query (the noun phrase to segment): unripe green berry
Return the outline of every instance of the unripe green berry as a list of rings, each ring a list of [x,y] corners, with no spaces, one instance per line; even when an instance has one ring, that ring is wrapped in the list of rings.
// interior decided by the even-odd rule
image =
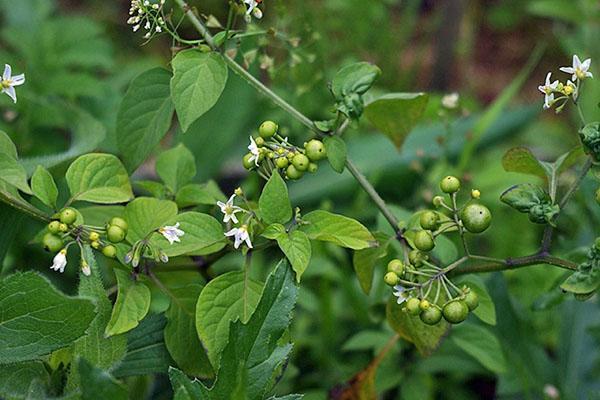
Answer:
[[[250,170],[256,167],[255,161],[250,159],[254,156],[250,153],[248,153],[243,157],[242,161],[243,167],[248,170]]]
[[[109,221],[109,225],[112,225],[117,226],[126,231],[128,230],[128,225],[127,221],[122,218],[118,217],[114,217]]]
[[[327,155],[326,150],[324,145],[322,141],[315,139],[313,139],[305,144],[306,156],[312,161],[318,161],[324,159]]]
[[[289,163],[288,159],[285,157],[280,157],[275,160],[275,164],[277,168],[283,169],[287,167]]]
[[[99,241],[92,241],[90,245],[91,245],[92,248],[97,250],[100,249],[101,245]]]
[[[479,299],[477,293],[476,293],[472,290],[470,290],[466,295],[464,301],[470,311],[472,311],[478,307],[479,303]]]
[[[426,230],[436,230],[439,226],[439,214],[433,211],[426,211],[422,213],[421,213],[419,221],[422,228]]]
[[[476,203],[471,203],[466,206],[461,212],[460,217],[464,226],[466,230],[472,233],[480,233],[486,230],[490,226],[491,222],[491,214],[488,208],[480,204]]]
[[[428,325],[434,325],[440,322],[440,321],[442,317],[442,312],[438,306],[434,305],[425,310],[420,314],[420,318],[422,322]]]
[[[427,252],[432,250],[435,246],[434,238],[431,232],[427,230],[419,230],[415,235],[413,240],[415,245],[417,249]]]
[[[413,266],[418,267],[422,265],[423,264],[423,260],[426,259],[426,255],[422,253],[418,250],[411,250],[409,253],[409,261]]]
[[[431,305],[428,300],[424,299],[423,298],[420,302],[419,306],[422,311],[427,310]]]
[[[318,165],[316,163],[310,162],[307,170],[311,173],[315,173],[318,169]]]
[[[294,165],[289,165],[286,170],[286,175],[288,179],[296,180],[301,178],[303,176],[303,172],[296,169]]]
[[[60,221],[65,224],[69,225],[75,222],[77,215],[76,211],[73,208],[67,207],[60,212]]]
[[[297,154],[292,158],[292,163],[297,170],[302,171],[306,171],[308,168],[310,161],[306,155],[302,154]]]
[[[471,192],[471,197],[474,199],[479,199],[481,195],[481,193],[480,191],[476,189],[472,189]]]
[[[451,194],[456,192],[459,191],[460,187],[460,180],[457,178],[453,176],[448,176],[444,178],[443,178],[440,183],[440,189],[445,193]]]
[[[393,259],[388,263],[387,267],[387,271],[390,272],[394,272],[397,276],[402,276],[404,272],[404,264],[401,260],[397,259]]]
[[[406,299],[406,308],[408,312],[412,315],[419,315],[421,312],[420,303],[421,301],[417,298],[413,297]]]
[[[265,121],[260,125],[259,130],[259,135],[263,138],[268,138],[272,137],[276,133],[278,129],[278,125],[274,122],[269,120]]]
[[[457,300],[452,300],[444,305],[443,310],[443,316],[449,323],[456,324],[462,322],[467,318],[469,311],[467,304],[463,301]]]
[[[96,232],[92,231],[89,235],[89,240],[92,241],[97,241],[99,239],[100,235]]]
[[[47,233],[43,236],[42,241],[42,243],[45,250],[52,253],[57,252],[63,248],[64,244],[62,239],[58,236],[52,233]]]
[[[115,246],[111,245],[108,245],[102,248],[102,254],[107,257],[110,258],[115,258],[117,253],[117,250]]]
[[[439,207],[443,204],[443,197],[438,195],[433,198],[432,202],[434,206]]]
[[[384,277],[384,280],[386,284],[390,286],[394,286],[398,284],[399,282],[399,278],[397,274],[393,272],[387,272]]]
[[[55,220],[56,221],[51,221],[48,225],[48,231],[55,234],[60,232],[59,227],[60,229],[60,222]]]
[[[262,147],[264,145],[265,141],[262,137],[258,137],[254,139],[255,143],[258,147]]]
[[[59,232],[63,232],[63,233],[68,231],[69,230],[67,224],[63,223],[59,223],[59,227],[58,225]]]
[[[120,227],[115,225],[110,225],[107,231],[107,237],[110,242],[114,243],[118,243],[124,240],[126,235],[125,231]]]

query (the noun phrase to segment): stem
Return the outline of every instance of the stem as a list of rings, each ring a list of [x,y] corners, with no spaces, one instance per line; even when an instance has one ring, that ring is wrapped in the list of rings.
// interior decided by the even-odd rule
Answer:
[[[561,258],[545,254],[534,254],[532,255],[514,258],[509,258],[502,260],[482,264],[468,265],[454,271],[453,275],[459,275],[471,273],[478,273],[498,271],[513,269],[540,264],[546,264],[555,266],[569,270],[577,270],[577,264]]]
[[[567,191],[561,200],[559,204],[560,209],[562,209],[570,199],[579,186],[590,169],[593,163],[592,157],[588,157],[584,165],[578,175],[575,181]]]
[[[38,220],[45,223],[50,222],[50,217],[32,205],[17,198],[4,191],[0,191],[0,200],[4,202],[10,206]]]

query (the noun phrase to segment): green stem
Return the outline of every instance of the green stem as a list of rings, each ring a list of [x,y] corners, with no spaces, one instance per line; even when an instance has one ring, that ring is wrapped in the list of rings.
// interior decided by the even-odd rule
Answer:
[[[4,191],[0,191],[0,200],[4,202],[10,206],[40,221],[45,223],[50,222],[50,217],[32,205],[17,198]]]
[[[577,264],[561,258],[545,254],[534,254],[527,256],[513,258],[480,264],[468,265],[454,271],[453,270],[453,275],[459,275],[471,273],[480,273],[506,270],[541,264],[546,264],[555,266],[569,270],[577,270]]]

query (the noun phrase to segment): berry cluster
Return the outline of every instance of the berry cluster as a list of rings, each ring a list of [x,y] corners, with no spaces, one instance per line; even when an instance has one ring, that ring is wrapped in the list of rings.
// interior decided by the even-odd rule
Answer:
[[[256,170],[263,178],[268,179],[274,170],[279,170],[285,178],[292,180],[300,179],[306,172],[315,173],[318,168],[317,162],[323,159],[327,156],[325,146],[320,140],[314,139],[304,143],[304,148],[295,146],[289,143],[287,139],[278,134],[278,125],[272,121],[265,121],[259,126],[259,137],[250,137],[250,144],[248,148],[250,152],[245,155],[242,160],[244,168],[251,170]]]

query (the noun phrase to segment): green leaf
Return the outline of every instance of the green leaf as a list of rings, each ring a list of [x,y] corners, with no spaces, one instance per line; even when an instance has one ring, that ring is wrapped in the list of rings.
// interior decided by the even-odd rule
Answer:
[[[55,288],[44,277],[32,272],[13,274],[0,281],[0,344],[0,363],[9,363],[32,360],[58,349],[67,346],[83,335],[94,318],[94,305],[86,299],[69,297],[61,293]]]
[[[133,196],[132,190],[127,172],[118,158],[110,154],[92,153],[77,158],[68,168],[65,175],[68,186],[70,190],[73,202],[78,200],[104,204],[111,204],[125,202],[131,200]]]
[[[503,202],[521,212],[529,212],[532,206],[550,203],[551,201],[549,196],[544,189],[537,185],[527,183],[523,184],[515,185],[503,192],[500,198],[502,202]]]
[[[114,400],[128,400],[128,392],[126,386],[119,382],[107,372],[101,369],[96,367],[83,358],[79,358],[77,362],[80,376],[81,384],[80,388],[82,393],[81,400],[109,399]]]
[[[56,203],[58,196],[58,190],[55,182],[52,176],[44,167],[38,165],[31,179],[31,186],[34,196],[36,197],[46,205],[56,210]]]
[[[117,143],[125,165],[129,171],[135,170],[148,156],[168,131],[171,124],[174,108],[170,95],[170,87],[171,73],[161,68],[155,68],[144,72],[135,78],[131,83],[118,110],[117,119]]]
[[[506,371],[506,361],[498,338],[488,329],[484,327],[468,323],[463,323],[455,327],[450,337],[451,341],[482,364],[487,369],[497,374],[500,374]]]
[[[225,87],[228,71],[224,61],[219,53],[214,52],[206,53],[195,50],[187,50],[178,53],[172,61],[174,75],[171,81],[171,94],[182,130],[186,131],[193,122],[214,106]]]
[[[169,289],[172,297],[170,305],[165,314],[168,321],[164,331],[165,343],[169,352],[179,367],[188,374],[195,376],[206,377],[210,377],[213,371],[205,350],[199,339],[195,324],[196,308],[196,304],[202,289],[202,285],[194,283],[181,287]]]
[[[133,183],[134,187],[145,194],[149,194],[150,197],[154,197],[160,199],[165,199],[170,197],[170,192],[164,184],[159,182],[153,181],[143,180],[141,181],[134,181]]]
[[[522,147],[516,147],[508,150],[504,155],[502,159],[502,164],[505,171],[510,172],[515,172],[537,176],[543,179],[547,179],[548,177],[545,170],[539,161],[528,148]]]
[[[261,236],[262,236],[268,239],[276,240],[279,236],[287,234],[286,233],[286,227],[281,224],[276,223],[270,225],[262,232]]]
[[[332,81],[331,89],[336,98],[340,98],[351,93],[364,94],[372,85],[381,73],[381,70],[376,66],[367,62],[360,62],[348,65],[342,68],[337,72]]]
[[[160,154],[157,159],[156,164],[156,172],[169,189],[174,193],[181,187],[187,184],[196,174],[196,164],[193,154],[181,143],[175,147]]]
[[[288,194],[287,186],[279,174],[280,173],[273,173],[263,190],[259,199],[259,205],[260,215],[263,221],[268,224],[277,223],[287,223],[292,217],[292,209]]]
[[[136,327],[143,318],[145,317],[149,310],[151,297],[150,290],[145,284],[132,278],[131,274],[115,267],[114,272],[117,280],[118,288],[117,298],[111,314],[111,317],[105,329],[105,334],[107,337],[127,332]]]
[[[360,285],[364,293],[368,295],[371,289],[372,285],[374,269],[377,262],[379,260],[387,255],[387,249],[391,239],[389,236],[381,232],[375,232],[374,235],[375,239],[379,242],[379,246],[355,251],[353,255],[353,266]]]
[[[423,323],[418,316],[413,316],[406,312],[402,311],[402,305],[396,304],[396,297],[391,296],[387,304],[386,313],[387,320],[391,327],[395,331],[404,339],[414,344],[419,352],[423,355],[430,355],[438,348],[441,342],[448,332],[450,328],[449,324],[443,320],[436,325],[431,326]]]
[[[173,257],[185,254],[192,255],[204,255],[213,253],[222,249],[227,243],[223,231],[222,224],[213,217],[206,214],[195,212],[185,212],[169,219],[164,225],[172,226],[179,222],[179,228],[186,233],[180,238],[180,242],[176,242],[171,245],[162,235],[158,234],[153,235],[151,239],[152,245],[162,249],[167,256]]]
[[[560,286],[561,289],[571,293],[584,295],[592,293],[600,287],[600,261],[592,259],[580,264],[577,270],[568,277]]]
[[[323,141],[326,149],[327,155],[328,160],[332,168],[338,173],[342,173],[345,167],[347,156],[347,149],[344,140],[337,136],[326,136]]]
[[[259,300],[262,289],[261,283],[252,280],[243,272],[234,271],[223,274],[212,280],[204,287],[198,299],[196,307],[196,329],[201,340],[208,353],[209,359],[216,370],[219,364],[219,357],[227,342],[231,322],[239,319],[246,323],[254,311]]]
[[[132,243],[145,237],[150,233],[165,225],[173,218],[177,215],[177,205],[171,201],[145,197],[139,197],[127,204],[125,211],[125,217],[129,224],[129,228],[127,238]]]
[[[222,197],[219,193],[215,193],[214,189],[210,183],[202,184],[195,184],[188,184],[180,188],[177,192],[175,200],[179,208],[185,208],[200,205],[215,205],[217,201],[222,199]]]
[[[489,294],[485,285],[481,278],[474,275],[458,280],[456,284],[462,285],[466,285],[478,295],[479,301],[479,306],[472,312],[482,321],[490,325],[496,325],[496,312],[493,300]]]
[[[23,192],[28,194],[32,193],[27,181],[27,175],[25,170],[14,157],[5,153],[0,153],[0,181],[3,181],[17,188]]]
[[[276,238],[278,245],[289,261],[296,274],[296,279],[299,283],[304,270],[305,271],[309,264],[312,252],[310,240],[304,232],[298,230],[294,230],[288,234],[282,234]]]
[[[425,93],[391,93],[378,98],[365,106],[364,114],[374,126],[388,136],[394,143],[397,149],[400,149],[405,139],[413,128],[420,120],[426,108],[428,101],[428,95]]]
[[[301,219],[308,224],[302,225],[299,228],[306,233],[310,239],[331,242],[340,246],[358,250],[370,247],[376,247],[378,244],[372,234],[360,223],[353,219],[340,215],[321,210],[308,213]]]
[[[17,150],[15,145],[10,138],[5,132],[0,130],[0,153],[5,154],[16,160],[18,157]]]
[[[183,372],[170,366],[168,373],[174,394],[174,400],[199,400],[212,399],[206,388],[198,380],[190,381],[189,379]]]
[[[0,365],[0,398],[14,400],[24,400],[34,398],[30,390],[34,382],[44,387],[49,383],[49,375],[42,362],[38,361],[14,364]]]

